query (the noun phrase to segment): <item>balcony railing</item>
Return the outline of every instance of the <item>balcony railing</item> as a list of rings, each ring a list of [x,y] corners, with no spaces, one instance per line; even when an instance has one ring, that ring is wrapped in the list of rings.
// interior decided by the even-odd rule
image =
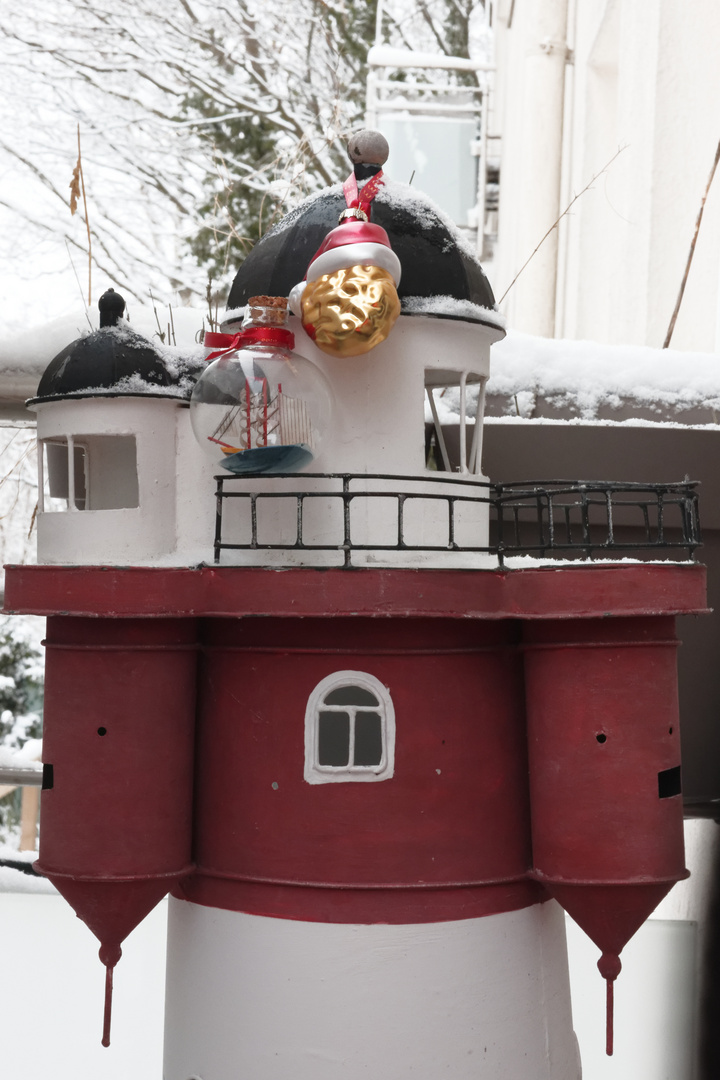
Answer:
[[[692,559],[701,541],[696,483],[657,484],[563,481],[493,484],[440,474],[408,477],[385,474],[292,474],[217,476],[215,563],[224,551],[340,552],[344,567],[353,567],[353,552],[429,552],[483,553],[496,556],[500,566],[510,556],[583,559],[618,556]],[[408,535],[408,509],[417,502],[444,504],[445,531],[440,542],[426,542]],[[292,540],[275,541],[260,537],[257,509],[289,502],[294,523]],[[309,505],[319,499],[336,506],[337,541],[313,540],[304,518]],[[380,499],[385,503],[384,537],[374,537],[366,525],[364,538],[353,537],[353,506],[377,504]],[[245,540],[226,538],[223,512],[226,500],[238,500],[246,506]],[[484,522],[468,530],[467,511],[473,508],[488,508],[477,515]],[[484,520],[489,520],[489,542],[474,544],[472,534],[485,533]],[[390,541],[387,536],[387,500],[393,505]],[[264,490],[256,490],[259,480],[265,483]]]

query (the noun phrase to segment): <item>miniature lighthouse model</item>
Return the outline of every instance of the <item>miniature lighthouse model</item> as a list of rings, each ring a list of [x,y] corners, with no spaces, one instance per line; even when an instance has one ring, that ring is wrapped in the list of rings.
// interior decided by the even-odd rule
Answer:
[[[34,398],[43,466],[38,565],[8,569],[7,608],[48,615],[45,768],[40,865],[97,936],[107,971],[106,1043],[112,973],[124,937],[168,890],[170,898],[164,1080],[365,1080],[369,1076],[414,1080],[580,1080],[570,1007],[563,906],[597,942],[610,994],[623,945],[684,870],[673,615],[704,607],[702,568],[672,564],[570,564],[500,569],[488,519],[495,492],[481,473],[483,405],[491,344],[504,334],[491,289],[473,253],[430,202],[382,175],[387,149],[378,133],[360,132],[350,140],[351,178],[303,204],[259,241],[234,280],[222,334],[207,335],[202,363],[139,339],[117,317],[52,361]]]

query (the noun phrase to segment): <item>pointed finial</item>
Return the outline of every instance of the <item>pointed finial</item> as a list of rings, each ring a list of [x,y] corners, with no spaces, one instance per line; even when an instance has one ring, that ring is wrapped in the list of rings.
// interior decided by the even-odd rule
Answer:
[[[121,947],[116,944],[102,944],[99,950],[99,958],[106,968],[104,1010],[102,1042],[103,1047],[109,1047],[110,1041],[113,983],[113,976],[114,968],[121,957],[122,953]]]
[[[116,326],[121,319],[124,313],[126,305],[124,298],[111,287],[99,298],[98,307],[100,314],[100,328]]]
[[[604,952],[597,965],[602,976],[606,981],[606,1056],[613,1056],[614,1040],[614,982],[623,967],[619,956],[613,953]]]

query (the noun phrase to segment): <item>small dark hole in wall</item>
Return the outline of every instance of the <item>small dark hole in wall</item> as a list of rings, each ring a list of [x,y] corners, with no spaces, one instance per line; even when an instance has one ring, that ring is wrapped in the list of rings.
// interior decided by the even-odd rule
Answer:
[[[52,764],[44,764],[43,767],[42,786],[42,790],[49,790],[53,788],[54,784],[54,768]]]
[[[97,730],[97,734],[100,736],[104,736],[108,733],[106,728],[101,726]]]
[[[673,732],[673,726],[669,727],[669,734],[672,734]]]
[[[601,732],[596,735],[596,739],[599,744],[604,744],[607,740],[607,735]]]
[[[681,765],[672,768],[660,771],[658,774],[658,794],[660,799],[673,797],[681,794],[682,789],[681,784]]]

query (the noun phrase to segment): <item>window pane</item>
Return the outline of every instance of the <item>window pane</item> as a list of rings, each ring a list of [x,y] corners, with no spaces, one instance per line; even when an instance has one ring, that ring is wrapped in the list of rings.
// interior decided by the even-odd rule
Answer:
[[[349,762],[349,714],[344,712],[328,712],[320,711],[318,721],[318,764],[322,766],[347,766]]]
[[[91,435],[82,437],[88,448],[89,474],[89,509],[96,510],[134,508],[139,506],[139,493],[136,444],[135,436],[119,435]]]
[[[45,474],[47,485],[45,504],[45,509],[49,511],[68,510],[67,502],[69,495],[68,464],[68,441],[59,438],[52,441],[43,442],[45,454]],[[75,498],[75,508],[79,510],[86,509],[86,456],[84,446],[75,443],[73,450]]]
[[[378,766],[382,759],[382,739],[381,718],[378,713],[364,712],[357,712],[355,720],[355,739],[354,766]]]
[[[331,691],[324,697],[324,704],[331,705],[378,706],[379,702],[373,693],[363,688],[356,686],[344,686]]]

